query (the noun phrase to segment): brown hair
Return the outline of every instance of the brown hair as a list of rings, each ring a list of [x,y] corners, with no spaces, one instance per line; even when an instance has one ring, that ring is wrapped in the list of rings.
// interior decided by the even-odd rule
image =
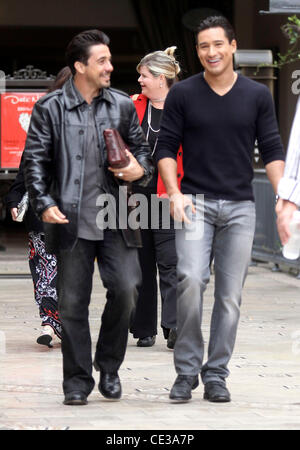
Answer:
[[[48,90],[48,93],[61,88],[64,84],[72,75],[70,68],[67,66],[65,66],[59,71],[53,83]]]

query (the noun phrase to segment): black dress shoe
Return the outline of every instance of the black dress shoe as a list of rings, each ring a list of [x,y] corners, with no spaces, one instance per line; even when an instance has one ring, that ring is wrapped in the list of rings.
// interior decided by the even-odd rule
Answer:
[[[172,400],[179,402],[186,402],[192,398],[191,392],[192,390],[197,388],[199,384],[199,382],[198,375],[194,376],[178,375],[172,388],[169,397]]]
[[[156,340],[156,337],[154,336],[150,336],[148,337],[140,338],[137,342],[137,346],[140,347],[150,347],[154,345]]]
[[[165,328],[163,325],[162,328],[164,339],[166,339],[167,341],[169,334],[170,330],[169,328]]]
[[[174,349],[174,347],[176,342],[177,336],[177,332],[176,328],[174,328],[170,330],[169,335],[167,341],[167,347],[170,349]]]
[[[85,405],[89,402],[87,402],[87,397],[83,392],[77,391],[72,391],[72,392],[65,394],[65,398],[63,403],[66,405]]]
[[[100,368],[96,360],[94,360],[93,365],[95,369],[95,370],[99,372],[100,370]]]
[[[216,382],[212,381],[205,384],[204,397],[204,399],[208,400],[211,402],[229,402],[231,401],[230,394],[224,383],[220,382]]]
[[[117,373],[107,373],[101,372],[100,375],[99,390],[102,395],[106,398],[112,400],[117,400],[121,398],[122,388],[121,390],[121,385],[119,377]]]

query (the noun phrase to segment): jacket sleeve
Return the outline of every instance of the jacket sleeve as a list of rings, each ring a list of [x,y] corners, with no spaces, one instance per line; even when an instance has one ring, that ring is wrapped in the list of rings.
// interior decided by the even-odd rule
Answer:
[[[24,153],[24,165],[25,185],[28,192],[31,204],[36,214],[41,217],[43,211],[52,206],[56,206],[56,203],[49,193],[51,181],[52,167],[52,139],[51,122],[46,109],[40,102],[37,102],[34,107],[27,136]]]
[[[139,123],[139,120],[133,102],[130,102],[130,112],[131,118],[128,132],[128,136],[127,141],[131,151],[139,163],[144,169],[144,176],[134,182],[136,184],[143,186],[147,186],[153,175],[155,169],[153,164],[150,147],[146,140],[142,129]]]
[[[7,195],[5,198],[5,202],[8,209],[15,208],[21,200],[26,191],[24,177],[24,152],[23,152],[18,172],[16,177],[12,185],[11,186]]]

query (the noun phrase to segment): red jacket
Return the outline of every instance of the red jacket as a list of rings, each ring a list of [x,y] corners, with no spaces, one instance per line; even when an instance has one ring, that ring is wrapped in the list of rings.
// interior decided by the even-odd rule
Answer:
[[[146,110],[147,104],[147,97],[142,94],[136,94],[131,97],[135,106],[140,123],[141,125]],[[183,177],[183,173],[182,150],[182,146],[180,146],[177,155],[177,179],[179,190],[181,186],[181,181]],[[167,196],[165,187],[160,175],[158,173],[157,192],[158,197],[165,197]]]

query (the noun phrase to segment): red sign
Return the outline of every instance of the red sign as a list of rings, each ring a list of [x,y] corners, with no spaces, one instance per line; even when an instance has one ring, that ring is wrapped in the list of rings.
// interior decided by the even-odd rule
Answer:
[[[21,156],[24,148],[28,129],[31,117],[33,107],[37,100],[45,94],[44,92],[27,93],[15,92],[7,92],[1,94],[1,153],[0,168],[18,168],[20,163]]]

